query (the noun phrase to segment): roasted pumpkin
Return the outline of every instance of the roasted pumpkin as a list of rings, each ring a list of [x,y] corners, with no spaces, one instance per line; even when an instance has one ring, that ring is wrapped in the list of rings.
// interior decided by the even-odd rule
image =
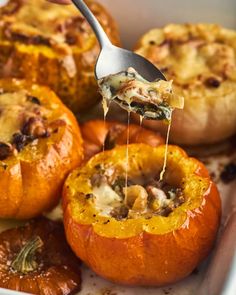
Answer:
[[[32,221],[24,226],[18,228],[10,229],[4,232],[0,233],[0,245],[1,249],[0,258],[0,287],[19,291],[28,292],[32,294],[48,295],[52,294],[57,295],[65,295],[74,294],[79,291],[81,286],[80,267],[80,262],[73,253],[66,242],[63,227],[61,223],[42,218]]]
[[[14,79],[10,80],[0,80],[0,165],[0,218],[17,218],[24,219],[31,218],[40,214],[56,205],[60,197],[62,186],[66,176],[69,172],[80,164],[83,158],[83,154],[82,141],[79,128],[76,120],[72,113],[66,108],[55,94],[47,88],[23,81]]]
[[[80,258],[99,275],[115,282],[130,285],[153,285],[158,286],[173,283],[187,276],[209,254],[215,239],[220,220],[221,204],[218,191],[215,184],[211,181],[204,165],[197,160],[187,156],[183,150],[175,146],[169,146],[167,167],[163,182],[158,181],[163,164],[165,151],[164,145],[155,148],[144,144],[133,144],[128,147],[129,159],[127,163],[127,153],[126,146],[121,146],[96,155],[84,166],[73,171],[66,180],[63,192],[64,225],[68,243],[76,254]]]
[[[0,77],[5,77],[7,76],[31,80],[36,83],[47,85],[56,92],[66,105],[76,112],[85,110],[98,101],[100,96],[97,90],[97,83],[94,77],[93,69],[99,52],[99,46],[93,33],[88,24],[75,7],[72,5],[66,7],[50,3],[44,0],[9,0],[7,4],[0,8]],[[106,31],[110,38],[115,44],[119,45],[119,38],[117,28],[113,19],[103,7],[95,1],[88,0],[87,3]]]
[[[127,135],[129,143],[145,143],[150,145],[154,147],[164,143],[164,139],[160,135],[159,133],[146,129],[134,124],[130,124],[128,128],[127,125],[114,121],[92,120],[88,121],[81,125],[81,132],[83,139],[84,153],[85,161],[86,161],[96,154],[102,151],[104,146],[104,150],[109,150],[113,148],[117,145],[122,145],[127,144]]]
[[[228,138],[236,133],[236,31],[230,30],[214,24],[170,24],[163,28],[151,30],[141,37],[136,48],[136,52],[147,58],[159,68],[160,68],[168,80],[173,80],[173,92],[185,98],[185,105],[183,110],[177,110],[173,111],[172,130],[170,137],[171,141],[178,144],[193,145],[216,143]],[[155,121],[145,121],[144,125],[160,131],[165,135],[167,126],[161,122]]]

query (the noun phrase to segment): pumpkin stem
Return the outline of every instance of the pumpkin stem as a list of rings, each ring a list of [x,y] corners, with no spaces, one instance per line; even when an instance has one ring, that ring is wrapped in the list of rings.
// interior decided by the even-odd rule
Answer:
[[[42,248],[43,244],[43,242],[39,236],[36,236],[36,237],[27,242],[24,246],[20,251],[14,260],[12,261],[11,266],[13,270],[21,273],[26,274],[37,269],[38,265],[38,264],[35,259],[35,255],[37,251],[38,251]]]

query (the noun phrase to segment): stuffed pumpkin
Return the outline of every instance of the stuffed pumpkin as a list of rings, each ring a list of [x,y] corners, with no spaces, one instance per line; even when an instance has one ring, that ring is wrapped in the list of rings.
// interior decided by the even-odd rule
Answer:
[[[94,77],[93,69],[99,52],[99,46],[95,36],[89,25],[76,8],[72,4],[66,7],[50,3],[44,0],[9,0],[8,3],[0,8],[0,77],[9,77],[24,78],[40,84],[45,84],[55,91],[65,104],[75,112],[82,111],[88,109],[97,102],[100,97],[97,90],[97,83]],[[90,8],[102,25],[114,44],[119,45],[119,37],[117,28],[115,22],[106,10],[98,2],[91,0],[86,1]]]
[[[96,155],[85,165],[72,172],[67,179],[64,186],[63,196],[64,225],[68,242],[75,253],[79,257],[98,274],[105,278],[120,284],[133,285],[159,286],[176,282],[190,274],[196,267],[209,253],[213,245],[219,225],[221,212],[221,204],[219,194],[216,185],[212,182],[204,165],[195,159],[189,158],[181,148],[174,146],[169,146],[168,153],[167,168],[162,181],[160,181],[160,173],[163,166],[165,151],[165,146],[153,147],[143,144],[128,145],[129,160],[127,160],[127,150],[125,145]]]
[[[193,145],[217,143],[230,137],[236,133],[236,31],[227,29],[217,25],[211,24],[169,24],[163,28],[153,29],[141,37],[136,48],[136,52],[147,58],[157,66],[161,70],[168,80],[173,80],[173,92],[185,98],[185,105],[183,110],[174,109],[172,121],[172,130],[170,136],[171,141],[178,144]],[[167,126],[161,122],[155,121],[145,121],[144,125],[148,126],[165,134]]]
[[[76,120],[72,113],[66,108],[55,94],[47,88],[23,81],[13,79],[11,80],[0,80],[0,190],[0,218],[15,218],[26,219],[39,215],[55,206],[59,200],[62,187],[65,178],[69,172],[80,164],[83,158],[83,152],[82,141],[79,128]]]

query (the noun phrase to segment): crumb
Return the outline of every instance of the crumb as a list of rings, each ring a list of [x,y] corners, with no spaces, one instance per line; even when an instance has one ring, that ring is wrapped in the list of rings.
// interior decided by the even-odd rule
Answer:
[[[163,289],[162,288],[163,293],[167,295],[168,293],[169,295],[172,289],[171,287]]]
[[[228,183],[229,183],[234,180],[236,180],[236,163],[234,163],[232,162],[225,166],[220,176],[223,182],[227,184]]]
[[[199,272],[198,268],[195,268],[192,272],[193,275],[198,275],[199,273]]]
[[[117,293],[112,291],[113,290],[111,290],[107,288],[102,290],[101,291],[101,295],[117,295]]]

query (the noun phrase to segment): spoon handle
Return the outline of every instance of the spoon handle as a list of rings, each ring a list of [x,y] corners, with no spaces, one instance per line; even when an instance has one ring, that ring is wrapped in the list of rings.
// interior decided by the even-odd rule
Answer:
[[[110,46],[112,45],[107,35],[95,16],[94,15],[88,7],[83,0],[72,0],[72,1],[74,4],[76,6],[86,19],[90,25],[94,32],[99,42],[101,48],[105,47]]]

